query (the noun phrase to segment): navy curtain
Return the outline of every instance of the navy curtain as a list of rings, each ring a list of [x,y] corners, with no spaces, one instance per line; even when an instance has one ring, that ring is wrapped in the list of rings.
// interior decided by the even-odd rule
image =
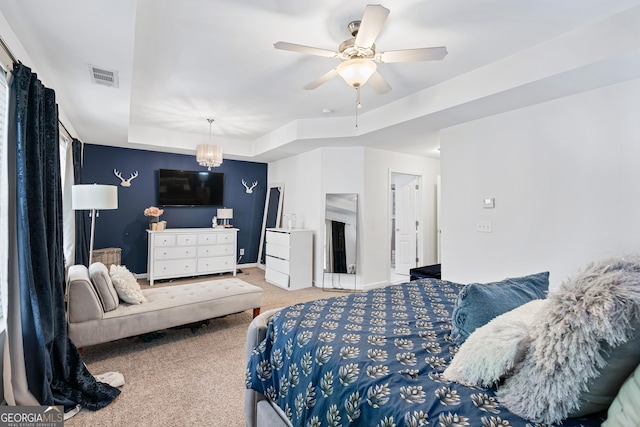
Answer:
[[[65,278],[62,233],[62,206],[57,105],[54,90],[45,88],[29,68],[21,64],[15,64],[10,89],[10,101],[15,109],[15,117],[10,118],[9,126],[15,126],[16,146],[16,195],[18,266],[22,335],[26,373],[29,390],[42,405],[63,405],[66,412],[78,405],[94,410],[106,406],[121,392],[117,389],[97,381],[86,368],[76,348],[67,336],[64,297]]]
[[[75,264],[81,264],[89,267],[89,244],[86,231],[87,228],[86,223],[86,211],[78,210],[75,214]],[[82,160],[83,152],[82,143],[78,139],[74,138],[72,142],[72,155],[74,179],[74,185],[82,184]]]

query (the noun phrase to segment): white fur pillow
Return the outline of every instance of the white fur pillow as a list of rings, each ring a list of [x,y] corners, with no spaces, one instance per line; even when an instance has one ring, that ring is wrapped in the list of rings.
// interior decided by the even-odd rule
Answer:
[[[458,382],[469,386],[490,387],[499,382],[514,366],[523,356],[528,347],[529,327],[536,319],[539,312],[547,305],[547,300],[537,299],[524,304],[493,319],[488,323],[472,332],[460,348],[448,367],[443,373],[444,378],[449,381]]]
[[[120,299],[125,302],[132,304],[139,304],[147,300],[146,299],[143,294],[137,281],[131,272],[124,266],[112,264],[110,267],[110,276],[113,284]]]

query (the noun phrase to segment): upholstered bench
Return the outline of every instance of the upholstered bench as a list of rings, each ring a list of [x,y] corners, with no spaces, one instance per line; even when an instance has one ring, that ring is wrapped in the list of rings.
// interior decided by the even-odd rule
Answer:
[[[262,301],[262,288],[248,284],[238,279],[216,280],[141,290],[146,300],[140,304],[130,304],[119,301],[117,294],[108,277],[91,275],[85,265],[75,265],[70,267],[67,281],[68,305],[67,316],[69,337],[78,348],[192,323],[252,309],[254,318],[259,314]]]

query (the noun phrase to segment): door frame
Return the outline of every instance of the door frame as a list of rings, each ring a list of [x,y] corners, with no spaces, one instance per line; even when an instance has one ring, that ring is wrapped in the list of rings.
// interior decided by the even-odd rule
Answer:
[[[393,220],[394,218],[394,205],[392,185],[396,184],[397,190],[397,183],[402,179],[406,179],[410,181],[415,179],[419,188],[416,192],[416,206],[415,219],[419,222],[416,231],[416,251],[415,258],[417,259],[416,264],[418,267],[423,262],[424,256],[424,219],[423,192],[423,174],[419,173],[414,173],[403,171],[389,170],[388,189],[389,204],[388,217],[388,236],[387,240],[389,249],[387,253],[389,264],[389,279],[391,279],[391,252],[392,244],[391,240],[394,235],[392,227],[394,226]],[[397,259],[397,251],[396,253],[396,261]],[[395,266],[392,268],[395,270]]]

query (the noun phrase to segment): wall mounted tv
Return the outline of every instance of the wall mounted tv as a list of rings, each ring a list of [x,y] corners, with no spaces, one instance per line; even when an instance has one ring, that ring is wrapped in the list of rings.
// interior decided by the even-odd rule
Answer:
[[[224,174],[217,172],[159,169],[158,180],[158,204],[161,206],[224,206]]]

